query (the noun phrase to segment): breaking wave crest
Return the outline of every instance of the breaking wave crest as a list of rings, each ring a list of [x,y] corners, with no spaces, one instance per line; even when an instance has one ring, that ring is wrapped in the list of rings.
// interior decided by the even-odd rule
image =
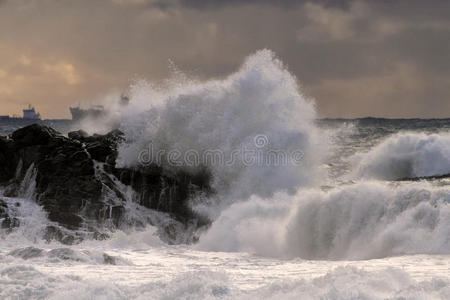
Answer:
[[[374,178],[387,180],[391,180],[408,178],[436,176],[450,174],[450,135],[444,133],[427,135],[423,133],[401,133],[390,137],[367,153],[362,155],[356,173],[358,178]]]
[[[301,190],[293,197],[280,194],[273,198],[264,200],[255,196],[248,202],[234,204],[224,212],[200,241],[197,247],[204,250],[221,251],[245,251],[271,257],[299,257],[309,259],[367,259],[409,254],[450,254],[450,189],[434,187],[428,183],[415,183],[398,186],[390,186],[377,182],[364,182],[326,192],[318,190]]]

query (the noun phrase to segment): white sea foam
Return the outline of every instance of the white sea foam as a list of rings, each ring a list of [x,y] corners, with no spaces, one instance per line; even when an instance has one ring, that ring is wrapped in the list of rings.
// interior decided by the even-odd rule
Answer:
[[[281,194],[271,199],[264,200],[257,197],[243,203],[237,203],[225,210],[201,239],[197,247],[204,250],[223,251],[245,251],[267,256],[280,257],[298,257],[310,259],[366,259],[398,255],[424,253],[450,254],[450,192],[449,188],[439,188],[427,183],[417,183],[392,186],[376,182],[365,182],[349,186],[340,187],[328,192],[317,190],[301,190],[293,197]]]
[[[27,170],[21,183],[18,192],[18,196],[22,198],[31,200],[32,201],[35,197],[36,181],[37,171],[33,163],[32,163]],[[19,162],[19,166],[21,165]]]
[[[443,299],[450,295],[449,281],[445,280],[435,280],[420,282],[413,280],[404,272],[399,269],[394,268],[382,270],[375,272],[369,272],[352,267],[340,267],[322,277],[317,278],[309,281],[305,280],[295,280],[284,282],[276,282],[258,290],[253,294],[244,298],[249,299],[256,297],[262,299],[386,299],[390,298],[403,299]]]
[[[406,272],[397,267],[386,268],[380,267],[370,271],[351,266],[345,266],[323,271],[300,278],[296,276],[272,276],[271,283],[253,285],[251,281],[233,272],[233,265],[223,265],[220,273],[212,267],[199,270],[165,274],[161,273],[159,277],[150,277],[146,283],[142,283],[139,276],[148,275],[138,268],[128,269],[124,280],[109,280],[105,278],[88,276],[89,272],[84,272],[79,275],[71,275],[68,266],[56,265],[51,269],[39,266],[18,264],[5,267],[0,266],[0,298],[90,299],[248,299],[388,299],[392,298],[409,299],[447,299],[450,295],[450,281],[444,278],[428,279],[414,279]],[[253,280],[267,281],[264,274],[260,272]],[[96,265],[95,273],[107,275],[108,269],[100,270]],[[88,271],[89,267],[80,266],[76,269]],[[312,274],[317,266],[310,264]],[[117,266],[109,266],[109,273]],[[246,266],[238,262],[237,266]],[[146,268],[152,268],[149,264]]]
[[[0,199],[8,205],[7,214],[12,218],[16,218],[20,225],[20,227],[14,228],[12,230],[0,229],[0,239],[4,239],[1,243],[16,244],[25,244],[28,242],[33,242],[38,243],[42,241],[46,226],[50,224],[47,218],[47,214],[33,199],[14,198],[2,197]]]
[[[0,244],[0,298],[89,299],[93,298],[116,299],[299,299],[333,298],[342,299],[383,299],[392,297],[446,299],[450,296],[450,274],[447,266],[448,257],[430,255],[397,257],[349,262],[342,261],[314,261],[269,259],[241,253],[199,252],[188,246],[168,246],[158,240],[155,228],[150,227],[146,230],[133,232],[116,232],[108,241],[86,241],[77,246],[65,247],[59,245],[38,243],[34,248],[26,247],[27,241],[10,235]],[[254,197],[248,201],[234,204],[222,214],[208,234],[215,235],[214,243],[223,251],[246,251],[270,256],[322,258],[369,258],[410,253],[448,253],[450,212],[448,206],[450,191],[423,183],[405,184],[397,187],[375,182],[365,182],[326,193],[315,190],[303,190],[293,197],[279,194],[270,200],[264,200]],[[24,224],[24,229],[38,227],[34,224]],[[200,247],[205,247],[205,240],[201,240]]]
[[[374,178],[390,180],[406,178],[441,175],[450,174],[450,135],[445,133],[427,135],[423,133],[400,133],[390,137],[375,147],[365,154],[359,155],[359,161],[356,170],[356,178]]]

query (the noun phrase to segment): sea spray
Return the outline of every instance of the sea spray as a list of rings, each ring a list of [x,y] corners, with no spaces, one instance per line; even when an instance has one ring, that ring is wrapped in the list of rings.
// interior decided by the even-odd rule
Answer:
[[[315,116],[314,104],[301,94],[296,79],[275,56],[270,50],[261,50],[247,58],[242,67],[235,73],[221,80],[212,80],[204,82],[190,81],[185,78],[181,82],[170,84],[165,87],[141,84],[132,90],[129,107],[123,112],[121,130],[125,132],[126,142],[119,147],[118,167],[130,167],[142,165],[142,151],[147,151],[147,162],[155,162],[170,171],[180,169],[192,173],[200,172],[205,169],[212,175],[212,186],[216,193],[215,202],[225,206],[239,200],[245,200],[254,194],[268,198],[278,191],[293,193],[301,186],[313,185],[317,176],[317,166],[321,157],[320,140],[317,128],[314,124]],[[258,151],[264,162],[268,160],[272,154],[281,152],[298,159],[297,163],[290,162],[278,164],[247,163],[244,151]],[[216,153],[221,159],[213,161],[207,159],[192,163],[188,158],[192,152],[204,158],[207,151]],[[175,152],[178,156],[177,164],[170,164],[167,157]],[[163,152],[163,160],[156,156]]]
[[[35,197],[36,181],[37,171],[34,165],[34,163],[32,163],[27,170],[21,183],[19,187],[18,193],[18,197],[28,199],[31,201],[33,201]],[[21,160],[18,165],[21,166]]]
[[[224,211],[196,246],[199,249],[210,251],[223,251],[248,252],[266,256],[290,258],[297,257],[308,259],[371,259],[398,255],[427,253],[440,254],[450,254],[450,189],[443,187],[435,187],[428,183],[414,183],[391,186],[379,182],[369,181],[339,188],[326,192],[315,189],[303,189],[293,196],[279,194],[271,199],[262,199],[255,197],[246,202],[234,204]]]

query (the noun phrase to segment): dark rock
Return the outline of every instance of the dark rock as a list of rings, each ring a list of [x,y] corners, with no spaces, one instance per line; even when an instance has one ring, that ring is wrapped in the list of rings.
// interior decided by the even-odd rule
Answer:
[[[48,217],[50,221],[53,221],[64,225],[69,229],[78,229],[80,225],[81,225],[83,220],[80,216],[76,214],[77,211],[75,209],[75,213],[70,212],[58,211],[59,206],[51,209],[49,211]]]
[[[118,143],[124,140],[122,131],[116,130],[112,131],[105,135],[100,135],[96,134],[90,137],[85,131],[80,130],[68,133],[69,138],[73,139],[85,144],[85,147],[88,153],[91,155],[92,159],[102,162],[107,162],[108,159],[110,164],[114,164],[115,162],[117,147]]]
[[[127,197],[120,191],[119,184],[130,185],[137,194],[139,204],[148,208],[167,213],[181,224],[196,224],[200,226],[207,225],[209,221],[201,218],[190,208],[189,200],[203,193],[212,193],[209,187],[210,177],[206,171],[195,174],[189,174],[185,172],[169,173],[157,166],[150,166],[145,168],[125,169],[116,168],[117,148],[124,139],[124,134],[117,129],[105,135],[89,135],[82,130],[69,133],[67,138],[51,128],[35,124],[16,130],[9,138],[0,137],[0,182],[8,183],[7,192],[13,196],[18,193],[20,184],[27,170],[36,168],[36,182],[35,199],[48,214],[48,218],[67,229],[75,231],[87,224],[113,224],[108,226],[120,227],[124,224],[125,204]],[[55,239],[67,244],[77,243],[81,238],[75,234],[68,234],[55,226],[48,226],[45,235],[46,240]],[[5,226],[16,226],[19,220],[4,217]],[[100,238],[106,238],[92,226],[87,228]],[[173,235],[173,227],[167,230],[169,236]],[[2,205],[0,201],[0,218],[2,213]],[[21,166],[19,174],[15,174],[19,166]]]
[[[104,263],[106,264],[115,265],[117,264],[116,259],[116,257],[108,255],[109,254],[104,253],[103,255]]]
[[[110,236],[104,233],[101,233],[96,231],[95,233],[94,231],[93,237],[95,240],[99,240],[100,241],[105,240],[110,238]]]
[[[40,257],[43,255],[44,251],[45,250],[33,247],[27,247],[23,248],[20,248],[12,251],[7,254],[15,257],[19,257],[25,260],[34,258],[39,257]]]
[[[10,216],[8,212],[8,204],[0,198],[0,228],[5,229],[12,230],[12,229],[20,226],[20,220],[13,216]]]
[[[20,220],[15,217],[6,216],[2,222],[1,224],[1,228],[6,229],[12,229],[20,226]]]
[[[107,157],[112,154],[114,153],[114,149],[113,149],[108,145],[105,144],[101,142],[93,142],[86,145],[86,149],[93,159],[94,159],[101,162],[106,162]]]
[[[0,136],[0,183],[4,182],[10,179],[14,176],[17,164],[18,164],[18,157],[14,150],[13,143],[14,142],[6,137]]]
[[[0,218],[2,218],[6,217],[7,213],[8,206],[1,198],[0,201]]]
[[[45,241],[50,242],[53,240],[59,241],[63,244],[67,245],[71,245],[80,243],[83,239],[83,237],[73,232],[70,232],[66,230],[62,230],[62,229],[56,226],[51,225],[46,227],[45,232],[43,237]]]
[[[19,129],[12,134],[11,137],[15,142],[16,146],[20,147],[41,145],[48,144],[52,138],[57,138],[55,137],[62,135],[50,127],[43,126],[38,124],[34,124],[29,126]]]
[[[64,235],[60,229],[55,226],[47,226],[46,230],[45,231],[44,238],[47,242],[51,242],[52,240],[56,240],[60,241],[63,240]]]
[[[431,181],[445,179],[450,178],[450,174],[444,174],[442,175],[425,176],[419,177],[409,177],[398,179],[395,180],[397,181],[419,181],[426,180]]]
[[[74,250],[70,248],[57,248],[49,251],[47,255],[51,258],[54,258],[62,260],[72,261],[76,261],[78,262],[86,260],[84,259],[78,255],[78,253]]]
[[[68,136],[70,139],[82,141],[83,139],[88,137],[89,135],[86,131],[82,130],[78,130],[78,131],[69,132],[68,135]]]

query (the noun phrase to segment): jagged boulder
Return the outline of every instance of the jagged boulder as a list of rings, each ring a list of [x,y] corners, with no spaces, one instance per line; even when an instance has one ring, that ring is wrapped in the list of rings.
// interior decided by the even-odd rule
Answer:
[[[110,132],[105,135],[100,135],[96,134],[89,136],[83,129],[78,131],[71,132],[68,134],[70,139],[71,138],[85,144],[86,149],[93,159],[100,162],[107,162],[113,165],[115,164],[115,160],[117,156],[117,145],[124,140],[123,134],[120,130],[115,130]]]
[[[68,135],[69,138],[75,140],[81,140],[88,137],[89,135],[86,131],[82,130],[78,130],[78,131],[69,132]]]
[[[71,132],[66,137],[49,127],[34,124],[15,131],[9,138],[0,138],[0,171],[5,170],[0,176],[0,181],[8,184],[8,196],[16,196],[23,191],[24,179],[35,181],[35,199],[48,214],[48,219],[70,230],[76,230],[82,227],[95,231],[93,224],[109,224],[108,226],[121,227],[125,211],[126,195],[119,189],[119,183],[132,187],[136,193],[136,200],[139,204],[148,208],[167,213],[179,223],[200,226],[209,223],[190,210],[189,199],[202,193],[210,193],[208,172],[193,175],[184,172],[168,173],[156,166],[129,169],[117,168],[115,164],[118,144],[124,141],[123,133],[117,130],[104,135],[89,135],[82,131]],[[50,240],[54,238],[67,243],[79,242],[79,237],[69,237],[60,233],[55,226],[45,237]],[[173,224],[168,226],[167,231],[172,230]],[[96,232],[95,236],[104,236]],[[32,186],[31,182],[24,185]]]
[[[65,137],[51,128],[35,124],[21,129],[14,132],[11,137],[15,151],[22,162],[22,174],[31,167],[36,168],[36,196],[38,203],[42,205],[48,213],[48,218],[70,229],[78,229],[83,221],[80,212],[83,207],[94,209],[101,205],[100,200],[102,183],[95,177],[94,163],[80,142]]]
[[[53,129],[49,127],[36,124],[32,124],[32,125],[19,129],[12,133],[11,137],[14,142],[16,147],[22,147],[42,145],[46,145],[58,138],[63,138],[58,132]]]

